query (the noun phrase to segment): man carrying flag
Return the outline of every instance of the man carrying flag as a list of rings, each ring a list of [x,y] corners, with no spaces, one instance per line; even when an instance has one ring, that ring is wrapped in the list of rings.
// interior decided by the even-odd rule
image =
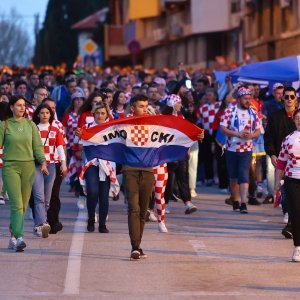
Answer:
[[[175,124],[172,116],[148,116],[148,98],[144,95],[136,95],[130,99],[130,111],[133,117],[106,123],[105,125],[83,130],[77,133],[88,143],[83,144],[85,153],[88,159],[96,157],[118,162],[123,164],[124,184],[128,205],[128,220],[129,234],[132,248],[130,256],[131,260],[136,260],[147,257],[144,253],[140,246],[142,239],[148,205],[153,192],[154,182],[153,167],[158,165],[185,157],[190,146],[197,140],[203,139],[204,135],[203,130],[192,124],[184,120],[176,120]]]

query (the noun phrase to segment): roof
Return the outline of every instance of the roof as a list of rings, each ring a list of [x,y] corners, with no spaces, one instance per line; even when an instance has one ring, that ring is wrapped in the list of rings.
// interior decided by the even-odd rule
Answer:
[[[106,7],[85,18],[74,24],[71,28],[74,29],[94,29],[98,27],[98,24],[103,17],[104,21],[107,13],[108,13],[109,9],[110,8]]]

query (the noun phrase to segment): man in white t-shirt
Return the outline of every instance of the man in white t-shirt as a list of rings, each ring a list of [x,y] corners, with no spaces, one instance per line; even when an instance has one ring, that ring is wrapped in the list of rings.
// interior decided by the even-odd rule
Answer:
[[[226,109],[220,123],[221,129],[227,137],[226,147],[225,145],[226,153],[226,159],[230,181],[231,189],[233,193],[234,202],[233,203],[233,211],[239,211],[242,213],[247,213],[247,208],[246,204],[249,181],[249,171],[252,157],[253,139],[257,138],[261,133],[259,120],[257,115],[254,110],[250,107],[251,91],[245,87],[241,87],[237,92],[237,105]],[[241,206],[239,202],[239,194],[241,199]]]

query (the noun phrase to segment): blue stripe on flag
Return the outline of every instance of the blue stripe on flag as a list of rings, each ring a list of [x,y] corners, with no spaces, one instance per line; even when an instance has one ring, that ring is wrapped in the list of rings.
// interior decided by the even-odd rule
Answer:
[[[115,143],[107,145],[98,145],[84,146],[84,150],[87,160],[89,161],[96,158],[112,161],[122,164],[134,167],[149,168],[157,166],[163,163],[175,161],[185,160],[187,156],[187,152],[189,148],[183,146],[171,145],[162,146],[158,148],[130,147],[120,143]]]

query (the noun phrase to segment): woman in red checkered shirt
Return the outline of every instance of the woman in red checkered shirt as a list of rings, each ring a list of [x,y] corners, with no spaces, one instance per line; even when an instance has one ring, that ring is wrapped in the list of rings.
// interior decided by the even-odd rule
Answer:
[[[49,105],[45,103],[41,103],[37,108],[33,115],[33,122],[37,125],[44,147],[45,156],[49,173],[46,175],[42,173],[39,167],[36,168],[34,181],[32,189],[32,193],[34,201],[34,234],[40,237],[47,238],[51,228],[47,221],[47,214],[46,212],[49,206],[53,186],[56,174],[55,161],[55,154],[57,153],[61,162],[61,171],[64,176],[67,171],[65,151],[63,146],[65,145],[63,136],[57,127],[51,125],[54,119],[54,114]]]
[[[284,175],[284,186],[289,205],[289,218],[291,222],[292,228],[293,240],[295,248],[292,257],[292,261],[296,262],[300,262],[300,202],[299,198],[300,190],[300,108],[294,111],[293,117],[297,130],[292,133],[285,138],[282,143],[280,153],[277,162],[277,166],[275,182],[275,188],[278,192],[281,186],[280,182]],[[285,96],[290,93],[289,97],[296,97],[292,91],[285,91]],[[290,98],[291,101],[296,98]]]

